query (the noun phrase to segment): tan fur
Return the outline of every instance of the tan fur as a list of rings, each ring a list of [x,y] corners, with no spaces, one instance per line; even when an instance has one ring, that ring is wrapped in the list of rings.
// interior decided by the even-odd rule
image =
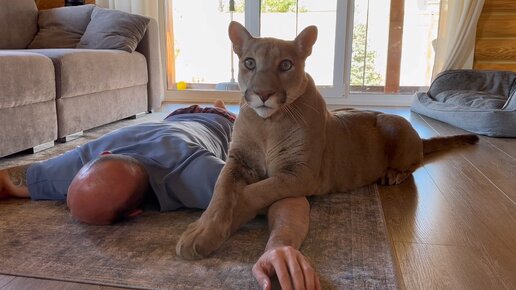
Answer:
[[[385,184],[399,184],[422,163],[424,142],[408,122],[402,117],[375,112],[347,109],[329,113],[323,98],[317,90],[312,79],[304,70],[305,59],[309,56],[317,35],[316,27],[307,27],[293,42],[269,38],[252,38],[240,24],[234,22],[230,25],[229,32],[235,51],[240,59],[239,84],[244,95],[240,113],[235,123],[228,160],[217,182],[213,198],[208,208],[198,221],[190,225],[181,238],[176,248],[178,255],[191,259],[205,257],[220,246],[236,229],[256,215],[259,210],[284,197],[317,195],[346,191],[379,181]],[[426,147],[435,149],[441,146],[440,142],[444,140],[446,145],[457,141],[464,142],[463,137],[434,138]],[[285,72],[279,69],[283,60],[289,60],[294,64],[293,68]],[[254,69],[246,69],[245,60],[253,58],[256,64]]]

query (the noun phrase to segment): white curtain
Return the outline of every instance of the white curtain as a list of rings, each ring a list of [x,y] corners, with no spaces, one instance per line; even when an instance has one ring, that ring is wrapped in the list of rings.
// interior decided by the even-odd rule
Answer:
[[[130,13],[138,14],[153,18],[158,20],[159,16],[159,0],[96,0],[96,5],[101,7],[119,10]]]
[[[478,20],[482,10],[485,0],[441,0],[440,5],[439,27],[437,40],[435,42],[435,58],[432,75],[434,79],[437,73],[450,69],[469,69],[473,67],[473,59],[475,47],[476,29]]]

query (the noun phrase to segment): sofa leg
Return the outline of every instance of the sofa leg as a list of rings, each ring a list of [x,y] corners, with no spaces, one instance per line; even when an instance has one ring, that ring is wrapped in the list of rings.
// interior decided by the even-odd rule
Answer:
[[[127,118],[125,119],[137,119],[146,115],[148,113],[144,112],[139,112],[141,113],[138,113]]]
[[[54,147],[55,144],[54,141],[49,141],[51,142],[42,143],[44,144],[37,145],[29,149],[28,150],[29,153],[34,154],[44,150],[48,149],[52,147]]]
[[[62,137],[57,139],[56,141],[60,143],[65,143],[79,138],[83,136],[85,132],[81,131],[79,132]]]

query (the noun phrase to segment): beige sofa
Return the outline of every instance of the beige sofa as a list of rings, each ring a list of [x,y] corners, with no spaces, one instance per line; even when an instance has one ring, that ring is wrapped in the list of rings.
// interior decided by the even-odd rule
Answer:
[[[120,50],[70,49],[26,49],[38,31],[38,11],[34,0],[0,0],[0,157],[31,148],[45,147],[52,144],[56,140],[66,140],[67,136],[108,123],[158,109],[161,105],[163,94],[157,22],[151,19],[145,35],[133,53]]]

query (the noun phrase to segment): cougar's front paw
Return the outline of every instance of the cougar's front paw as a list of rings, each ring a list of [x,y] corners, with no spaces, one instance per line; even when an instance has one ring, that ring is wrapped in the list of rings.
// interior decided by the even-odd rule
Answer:
[[[193,260],[196,259],[200,259],[206,257],[221,246],[224,241],[230,236],[230,227],[219,222],[203,222],[202,218],[190,224],[180,238],[177,244],[176,249],[177,255],[185,259]]]

